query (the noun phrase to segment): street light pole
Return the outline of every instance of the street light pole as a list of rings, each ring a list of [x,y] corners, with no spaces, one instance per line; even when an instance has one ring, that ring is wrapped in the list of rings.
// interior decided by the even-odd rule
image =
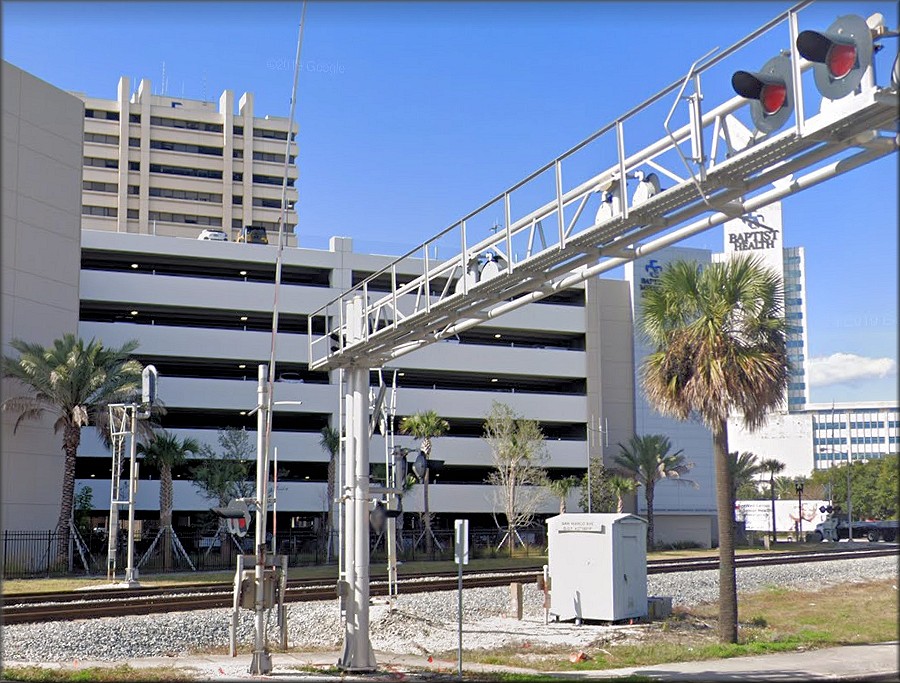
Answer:
[[[798,496],[798,531],[797,535],[798,539],[798,543],[802,542],[802,523],[803,517],[802,498],[802,494],[804,487],[803,482],[799,480],[795,482],[795,486]]]
[[[851,484],[852,451],[848,443],[848,454],[847,477],[847,504],[848,526],[848,542],[853,542],[852,509]],[[848,426],[849,424],[849,416],[848,418]]]

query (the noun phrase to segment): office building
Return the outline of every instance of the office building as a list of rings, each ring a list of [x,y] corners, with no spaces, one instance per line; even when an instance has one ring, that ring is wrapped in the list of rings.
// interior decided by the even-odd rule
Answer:
[[[783,476],[808,476],[813,470],[885,457],[886,455],[900,453],[900,410],[895,402],[854,402],[856,403],[808,404],[802,412],[772,414],[764,427],[755,433],[748,432],[736,421],[729,421],[729,443],[732,450],[749,451],[761,458],[774,458],[786,464]]]
[[[66,333],[77,333],[79,304],[79,271],[83,106],[80,100],[7,62],[3,62],[2,131],[2,300],[0,304],[3,354],[16,355],[8,343],[13,338],[48,346]],[[3,528],[48,530],[56,527],[63,474],[62,439],[52,428],[57,416],[48,415],[39,421],[23,422],[14,433],[15,416],[3,411],[0,433],[0,471]],[[0,399],[19,394],[16,385],[4,379],[0,384]]]
[[[133,93],[129,77],[119,79],[117,99],[109,100],[73,93],[84,101],[84,130],[83,225],[84,229],[197,238],[203,230],[222,229],[230,240],[236,239],[244,226],[264,227],[272,238],[279,228],[287,135],[291,135],[285,217],[286,244],[295,245],[294,228],[297,222],[293,207],[297,200],[296,123],[292,127],[286,117],[256,117],[252,93],[243,93],[236,108],[232,91],[224,91],[217,104],[152,93],[150,80],[142,79]]]

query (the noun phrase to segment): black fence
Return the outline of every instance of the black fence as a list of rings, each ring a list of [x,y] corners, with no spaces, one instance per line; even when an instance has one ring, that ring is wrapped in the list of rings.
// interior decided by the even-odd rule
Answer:
[[[2,579],[77,576],[106,576],[108,572],[108,541],[105,534],[97,533],[82,538],[51,531],[4,531],[2,541]],[[135,534],[133,560],[138,576],[174,572],[234,570],[238,553],[254,554],[252,533],[242,539],[225,533],[213,534],[197,531],[169,533],[154,531]],[[330,545],[326,535],[306,531],[277,532],[273,545],[277,553],[287,555],[290,567],[337,564],[340,551],[338,533],[333,532]],[[454,534],[452,530],[435,530],[429,540],[421,530],[397,531],[396,546],[397,560],[404,562],[452,560],[454,552]],[[505,529],[470,530],[469,541],[469,559],[509,556],[509,549]],[[546,530],[542,528],[520,529],[513,551],[516,557],[540,556],[546,554]],[[387,534],[371,531],[370,536],[371,563],[387,562]],[[127,535],[123,530],[119,536],[115,558],[115,576],[121,580],[127,567]]]

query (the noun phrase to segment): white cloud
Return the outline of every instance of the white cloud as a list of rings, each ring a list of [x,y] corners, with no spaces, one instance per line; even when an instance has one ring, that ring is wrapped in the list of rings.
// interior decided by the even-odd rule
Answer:
[[[886,377],[897,373],[897,362],[890,358],[870,358],[848,353],[835,353],[828,356],[810,358],[810,386],[824,386],[836,384],[851,384],[862,380]]]

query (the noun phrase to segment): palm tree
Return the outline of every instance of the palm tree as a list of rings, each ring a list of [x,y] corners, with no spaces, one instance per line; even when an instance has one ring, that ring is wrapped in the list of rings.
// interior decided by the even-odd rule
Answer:
[[[553,494],[559,498],[559,514],[565,514],[567,510],[566,500],[571,490],[580,484],[579,478],[574,476],[570,476],[561,479],[548,481],[548,486]]]
[[[663,479],[671,479],[685,483],[694,483],[680,477],[693,467],[692,463],[686,462],[681,450],[670,455],[671,444],[668,438],[662,435],[633,435],[627,447],[619,443],[620,453],[613,460],[627,475],[644,488],[648,519],[647,536],[647,546],[650,550],[654,545],[653,501],[656,482]]]
[[[771,543],[777,543],[776,514],[775,508],[776,492],[775,475],[784,470],[786,465],[776,459],[770,458],[766,458],[760,463],[761,471],[769,474],[769,480],[771,500],[771,510],[772,532]]]
[[[336,458],[340,448],[340,436],[339,431],[327,425],[321,430],[320,447],[329,454],[329,460],[327,468],[327,486],[326,490],[327,508],[325,515],[325,524],[327,556],[330,560],[331,545],[333,528],[333,520],[335,477]]]
[[[738,497],[738,491],[744,486],[754,483],[754,478],[761,470],[756,455],[751,452],[747,451],[741,453],[736,451],[728,453],[728,461],[731,472],[732,488],[731,497],[732,509],[734,509],[735,503]],[[733,524],[737,525],[737,521],[733,516],[732,520]]]
[[[186,463],[188,454],[198,454],[201,447],[198,441],[192,438],[181,439],[165,430],[157,433],[146,444],[142,443],[137,444],[136,451],[143,455],[145,463],[158,469],[160,474],[159,502],[160,514],[160,530],[163,535],[163,547],[164,569],[167,571],[171,569],[172,561],[172,518],[173,496],[172,469]]]
[[[732,482],[732,504],[737,498],[737,492],[745,485],[754,483],[754,477],[763,471],[762,465],[757,460],[757,456],[751,452],[747,451],[740,454],[735,450],[734,452],[729,453],[729,464],[731,468]]]
[[[633,478],[614,473],[608,480],[609,485],[615,494],[617,499],[616,508],[616,512],[621,515],[624,511],[624,497],[629,494],[633,493],[637,487],[637,481]]]
[[[438,415],[435,411],[431,410],[405,417],[401,420],[400,427],[401,433],[412,435],[414,438],[421,439],[421,449],[426,459],[430,459],[432,444],[431,439],[442,435],[449,430],[449,423]],[[423,511],[422,520],[425,531],[426,547],[426,552],[430,556],[433,550],[433,539],[431,527],[431,516],[429,509],[428,488],[430,473],[430,468],[426,468],[423,480]]]
[[[686,420],[696,415],[712,430],[716,478],[720,567],[719,578],[719,635],[721,642],[737,642],[737,601],[735,569],[731,470],[728,465],[727,418],[732,414],[741,414],[745,427],[752,432],[764,424],[770,410],[782,404],[788,381],[782,278],[756,258],[740,255],[727,261],[705,265],[681,261],[668,265],[655,285],[644,291],[641,328],[653,349],[643,363],[643,387],[651,403],[663,414]]]
[[[72,334],[66,334],[48,347],[13,338],[8,344],[20,354],[18,358],[2,356],[2,376],[20,381],[25,393],[7,398],[2,405],[3,409],[17,414],[13,432],[26,420],[40,419],[46,412],[57,417],[53,430],[63,432],[64,473],[57,530],[61,535],[61,548],[67,548],[69,530],[73,512],[76,454],[81,438],[81,428],[97,421],[99,415],[106,412],[108,404],[130,401],[140,390],[142,365],[128,356],[139,346],[137,340],[132,340],[117,348],[106,348],[94,338],[88,343]]]
[[[774,479],[776,495],[777,495],[778,499],[791,500],[796,497],[796,492],[795,485],[796,481],[794,478],[787,476],[778,476]]]

